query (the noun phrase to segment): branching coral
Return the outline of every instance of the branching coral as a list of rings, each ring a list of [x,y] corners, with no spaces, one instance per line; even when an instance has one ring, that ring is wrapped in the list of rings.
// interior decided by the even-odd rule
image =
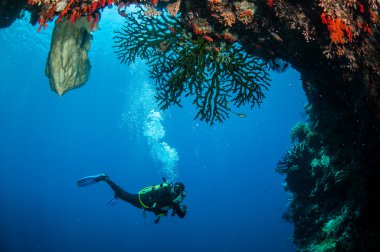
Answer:
[[[157,99],[162,108],[165,109],[174,104],[181,106],[181,97],[186,96],[194,96],[193,102],[198,110],[196,117],[211,124],[216,121],[221,122],[228,117],[230,110],[229,103],[238,107],[242,105],[259,105],[264,97],[263,90],[269,86],[269,77],[266,64],[257,58],[242,51],[238,44],[230,44],[222,42],[218,48],[215,44],[214,40],[206,35],[194,35],[188,32],[183,24],[173,16],[165,14],[160,17],[148,17],[143,14],[143,10],[128,16],[126,25],[120,30],[116,31],[115,46],[118,57],[123,63],[131,63],[138,57],[145,60],[151,68],[150,74],[157,82]]]
[[[62,21],[63,18],[67,18],[72,23],[79,19],[83,16],[87,16],[89,23],[90,21],[93,29],[99,20],[99,14],[98,16],[99,9],[102,9],[108,6],[117,5],[121,8],[122,7],[130,4],[133,1],[121,0],[28,0],[28,4],[31,6],[39,6],[40,9],[38,22],[39,24],[39,30],[46,27],[48,22],[53,20],[54,18],[58,16],[58,22]],[[158,4],[158,0],[134,0],[133,3],[138,4],[148,4],[154,6]],[[177,13],[179,7],[180,1],[178,0],[177,6],[173,6],[172,8],[177,8]]]
[[[91,22],[91,28],[94,29],[96,24],[99,20],[98,10],[107,6],[114,4],[114,0],[68,0],[70,1],[62,0],[28,0],[28,4],[31,5],[41,6],[41,8],[38,21],[39,25],[39,30],[46,27],[48,22],[52,20],[58,16],[58,22],[62,21],[63,18],[67,18],[72,23],[79,19],[83,16],[87,16],[89,22]]]

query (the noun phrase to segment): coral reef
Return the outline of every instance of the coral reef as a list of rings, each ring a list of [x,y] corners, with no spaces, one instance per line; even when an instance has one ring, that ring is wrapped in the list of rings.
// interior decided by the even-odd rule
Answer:
[[[53,20],[56,17],[58,17],[57,21],[60,22],[67,18],[72,23],[79,19],[83,16],[87,16],[88,22],[91,22],[91,28],[94,28],[94,25],[98,22],[99,18],[99,9],[102,9],[113,4],[115,0],[28,0],[28,4],[31,6],[36,6],[41,7],[37,11],[39,14],[38,22],[39,26],[38,31],[42,28],[46,28],[48,22]]]
[[[237,70],[233,68],[218,80],[214,73],[235,65],[228,63],[245,56],[252,59],[247,68],[238,61],[240,71],[253,68],[257,72],[256,65],[282,72],[289,65],[300,72],[304,90],[310,104],[307,109],[309,120],[304,124],[298,124],[292,134],[294,145],[279,163],[278,171],[285,175],[286,185],[292,196],[289,208],[284,217],[295,224],[293,239],[299,251],[380,251],[380,245],[380,210],[376,203],[380,201],[380,155],[380,63],[379,0],[311,0],[307,1],[293,0],[161,0],[134,1],[139,4],[146,4],[146,15],[164,15],[148,18],[141,16],[147,23],[155,25],[152,20],[163,20],[157,34],[135,38],[131,45],[127,42],[133,28],[123,27],[117,39],[120,59],[128,63],[136,57],[132,54],[147,58],[152,70],[150,75],[157,79],[160,103],[164,108],[172,104],[178,104],[182,95],[195,95],[195,104],[200,112],[199,117],[211,123],[224,119],[229,110],[228,101],[239,105],[242,100],[251,105],[261,102],[260,88],[266,88],[265,74],[253,81],[249,77],[241,79],[233,85],[231,100],[215,99],[215,97],[223,98],[223,78],[232,78]],[[30,0],[28,8],[42,28],[56,16],[60,20],[67,19],[74,22],[84,15],[92,21],[99,17],[99,10],[112,3],[120,8],[131,1],[78,0],[46,1]],[[172,19],[163,11],[167,6]],[[246,95],[234,100],[241,91]],[[155,56],[150,60],[149,53]],[[259,68],[258,73],[266,72]],[[208,63],[202,66],[199,62]],[[207,83],[200,85],[200,81]]]
[[[283,214],[285,219],[295,224],[293,239],[299,251],[376,251],[380,244],[377,238],[379,225],[376,206],[378,179],[373,172],[373,167],[367,164],[374,162],[374,156],[367,156],[369,151],[364,145],[377,143],[377,139],[369,140],[367,135],[366,140],[360,143],[361,147],[357,148],[356,143],[347,141],[347,145],[340,139],[349,135],[358,139],[360,135],[374,134],[373,129],[359,133],[354,125],[345,125],[344,131],[339,136],[338,132],[334,132],[335,137],[330,139],[324,137],[331,136],[330,128],[325,128],[323,120],[327,117],[315,116],[319,114],[312,105],[308,105],[307,110],[310,117],[306,123],[299,123],[292,129],[291,137],[293,145],[278,164],[277,171],[286,175],[285,189],[291,193],[291,200],[287,212]],[[341,146],[332,148],[331,142]],[[330,122],[338,118],[334,117]],[[369,174],[374,177],[369,178]]]

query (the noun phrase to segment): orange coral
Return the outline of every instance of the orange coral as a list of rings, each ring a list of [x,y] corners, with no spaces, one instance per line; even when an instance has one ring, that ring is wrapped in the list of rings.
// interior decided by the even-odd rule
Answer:
[[[229,11],[225,11],[227,12],[223,12],[220,14],[221,18],[220,22],[224,25],[228,27],[232,27],[235,24],[236,20],[234,13],[233,13]]]
[[[190,26],[192,29],[194,34],[200,36],[212,33],[212,29],[208,22],[202,19],[195,19],[191,22]]]
[[[253,21],[253,14],[254,14],[252,9],[247,9],[243,11],[237,13],[237,17],[239,21],[245,25],[247,25]]]
[[[330,33],[330,37],[333,42],[337,44],[342,44],[346,43],[346,41],[345,36],[349,42],[352,42],[353,35],[351,30],[347,25],[342,22],[340,18],[338,18],[334,19],[322,12],[321,17],[322,23],[327,25],[327,27]]]
[[[231,43],[232,43],[236,42],[237,38],[236,40],[235,36],[228,32],[225,32],[223,35],[223,39]]]
[[[170,15],[171,14],[172,16],[176,16],[180,8],[180,6],[181,0],[177,0],[176,2],[168,4],[166,8],[166,9]]]

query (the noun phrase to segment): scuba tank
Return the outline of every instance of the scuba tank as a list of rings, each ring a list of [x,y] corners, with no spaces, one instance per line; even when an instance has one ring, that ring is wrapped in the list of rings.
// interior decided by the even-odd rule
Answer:
[[[138,198],[141,205],[144,209],[148,209],[150,210],[156,207],[157,206],[157,202],[156,201],[158,197],[157,193],[159,193],[163,191],[164,190],[170,190],[172,183],[168,183],[164,177],[163,179],[163,183],[156,185],[148,186],[142,189],[138,192]]]

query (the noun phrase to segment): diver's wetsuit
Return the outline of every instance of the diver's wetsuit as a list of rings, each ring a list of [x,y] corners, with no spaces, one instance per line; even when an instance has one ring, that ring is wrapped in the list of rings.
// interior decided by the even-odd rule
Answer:
[[[138,194],[133,194],[129,193],[124,190],[119,186],[112,181],[107,177],[106,176],[105,181],[113,190],[115,194],[115,197],[119,198],[131,204],[136,207],[141,208],[143,207],[140,203],[139,201]]]
[[[172,217],[176,214],[181,218],[184,218],[186,214],[186,209],[182,209],[179,203],[174,202],[170,192],[171,188],[168,183],[152,187],[147,192],[136,194],[132,194],[124,190],[119,186],[109,179],[109,177],[105,177],[104,181],[113,189],[116,198],[119,198],[129,203],[138,208],[143,208],[148,211],[152,212],[158,216],[166,215],[170,209],[173,209]]]

